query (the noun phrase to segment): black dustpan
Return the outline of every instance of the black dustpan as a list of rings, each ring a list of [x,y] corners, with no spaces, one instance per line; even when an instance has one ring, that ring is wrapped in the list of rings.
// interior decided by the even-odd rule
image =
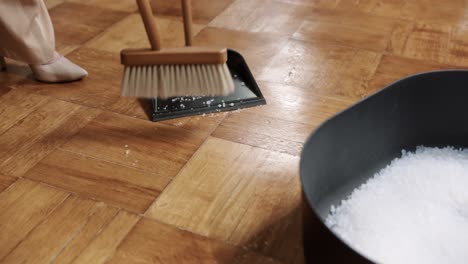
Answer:
[[[244,59],[238,52],[229,49],[227,65],[233,77],[235,85],[235,92],[227,96],[200,96],[178,97],[163,99],[152,99],[152,110],[151,117],[153,121],[158,121],[202,114],[209,113],[227,111],[267,104]]]

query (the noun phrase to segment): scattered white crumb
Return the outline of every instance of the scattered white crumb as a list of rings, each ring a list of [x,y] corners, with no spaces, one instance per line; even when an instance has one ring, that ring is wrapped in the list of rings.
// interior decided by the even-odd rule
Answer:
[[[125,151],[125,157],[128,157],[130,152],[129,148],[128,150],[127,148]]]

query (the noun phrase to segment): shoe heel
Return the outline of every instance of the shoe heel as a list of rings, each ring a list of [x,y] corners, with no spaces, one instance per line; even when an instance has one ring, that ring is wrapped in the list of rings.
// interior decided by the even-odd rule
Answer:
[[[6,62],[4,58],[5,57],[0,57],[0,71],[6,71],[7,67]]]

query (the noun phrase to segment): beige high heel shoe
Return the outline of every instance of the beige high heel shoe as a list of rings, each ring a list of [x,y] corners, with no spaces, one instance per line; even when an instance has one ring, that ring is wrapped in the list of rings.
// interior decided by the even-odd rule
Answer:
[[[62,56],[55,52],[54,57],[51,61],[45,64],[31,64],[29,65],[36,79],[43,82],[51,83],[66,82],[70,82],[80,80],[87,76],[88,72],[79,66],[75,64],[66,58]]]

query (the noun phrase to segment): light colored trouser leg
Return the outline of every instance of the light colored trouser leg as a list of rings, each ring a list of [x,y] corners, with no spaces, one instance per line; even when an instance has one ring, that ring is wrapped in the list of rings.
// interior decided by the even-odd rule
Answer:
[[[50,61],[54,55],[55,45],[54,30],[46,6],[42,0],[0,0],[0,56],[6,57],[31,64],[41,64]]]

